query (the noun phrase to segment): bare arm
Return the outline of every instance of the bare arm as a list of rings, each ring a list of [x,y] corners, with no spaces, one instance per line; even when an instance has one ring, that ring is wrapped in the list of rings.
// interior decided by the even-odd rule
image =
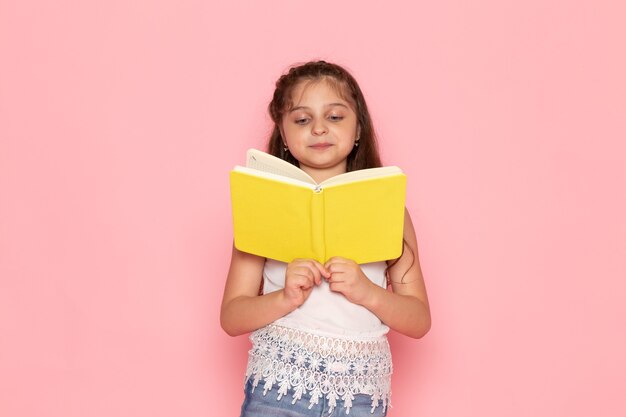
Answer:
[[[419,262],[415,232],[409,214],[405,210],[404,235],[405,242],[404,252],[394,265],[390,267],[389,271],[393,292],[384,289],[370,281],[354,261],[338,257],[332,258],[324,265],[331,273],[329,280],[331,290],[341,293],[352,302],[364,306],[376,315],[380,320],[393,329],[410,337],[419,338],[425,335],[429,331],[431,323],[429,305],[423,278]]]
[[[403,254],[389,270],[393,292],[380,289],[371,293],[371,297],[367,302],[366,307],[376,314],[383,322],[395,330],[413,338],[420,338],[428,332],[431,326],[431,319],[428,298],[419,261],[416,236],[408,211],[405,211],[404,238],[406,242]]]
[[[311,260],[295,260],[288,264],[285,281],[285,288],[259,297],[258,292],[262,278],[265,258],[242,252],[233,247],[231,262],[223,295],[220,318],[221,326],[229,335],[234,336],[250,332],[266,325],[289,313],[302,304],[308,297],[314,285],[320,285],[322,275],[327,273],[320,264]]]

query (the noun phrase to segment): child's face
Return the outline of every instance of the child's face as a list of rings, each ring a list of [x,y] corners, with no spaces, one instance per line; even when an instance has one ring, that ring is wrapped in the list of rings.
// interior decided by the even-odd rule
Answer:
[[[318,182],[335,175],[346,172],[346,158],[353,148],[358,134],[358,128],[357,117],[352,104],[344,99],[331,84],[324,80],[318,81],[304,81],[296,85],[292,94],[293,107],[283,115],[281,126],[281,133],[291,154],[299,161],[301,169],[308,173]]]

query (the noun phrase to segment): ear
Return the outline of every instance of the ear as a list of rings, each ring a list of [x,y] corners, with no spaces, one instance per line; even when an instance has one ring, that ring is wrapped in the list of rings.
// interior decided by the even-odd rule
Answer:
[[[284,131],[281,123],[278,127],[280,133],[281,139],[283,145],[286,145],[286,143]]]
[[[360,140],[361,132],[361,125],[359,124],[357,124],[357,127],[356,138],[359,138]]]

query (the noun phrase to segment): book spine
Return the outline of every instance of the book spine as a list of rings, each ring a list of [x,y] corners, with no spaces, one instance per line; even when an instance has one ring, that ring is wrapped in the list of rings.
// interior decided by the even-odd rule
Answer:
[[[322,264],[326,262],[326,249],[324,232],[325,228],[324,199],[324,190],[317,186],[313,193],[311,212],[311,223],[312,249],[316,260]]]

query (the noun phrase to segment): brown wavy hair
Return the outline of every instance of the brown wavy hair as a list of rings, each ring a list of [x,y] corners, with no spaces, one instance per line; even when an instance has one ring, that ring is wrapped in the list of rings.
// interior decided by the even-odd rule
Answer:
[[[292,94],[295,87],[302,81],[318,82],[323,80],[329,82],[336,90],[340,96],[350,102],[354,107],[360,132],[359,146],[352,149],[347,159],[347,171],[378,167],[382,166],[378,149],[377,141],[370,115],[362,92],[354,77],[345,69],[338,65],[319,60],[293,66],[277,80],[273,98],[268,107],[269,113],[274,123],[273,130],[268,142],[268,153],[287,161],[297,166],[298,162],[289,151],[285,151],[283,145],[284,141],[281,134],[280,127],[284,115],[293,107]]]

